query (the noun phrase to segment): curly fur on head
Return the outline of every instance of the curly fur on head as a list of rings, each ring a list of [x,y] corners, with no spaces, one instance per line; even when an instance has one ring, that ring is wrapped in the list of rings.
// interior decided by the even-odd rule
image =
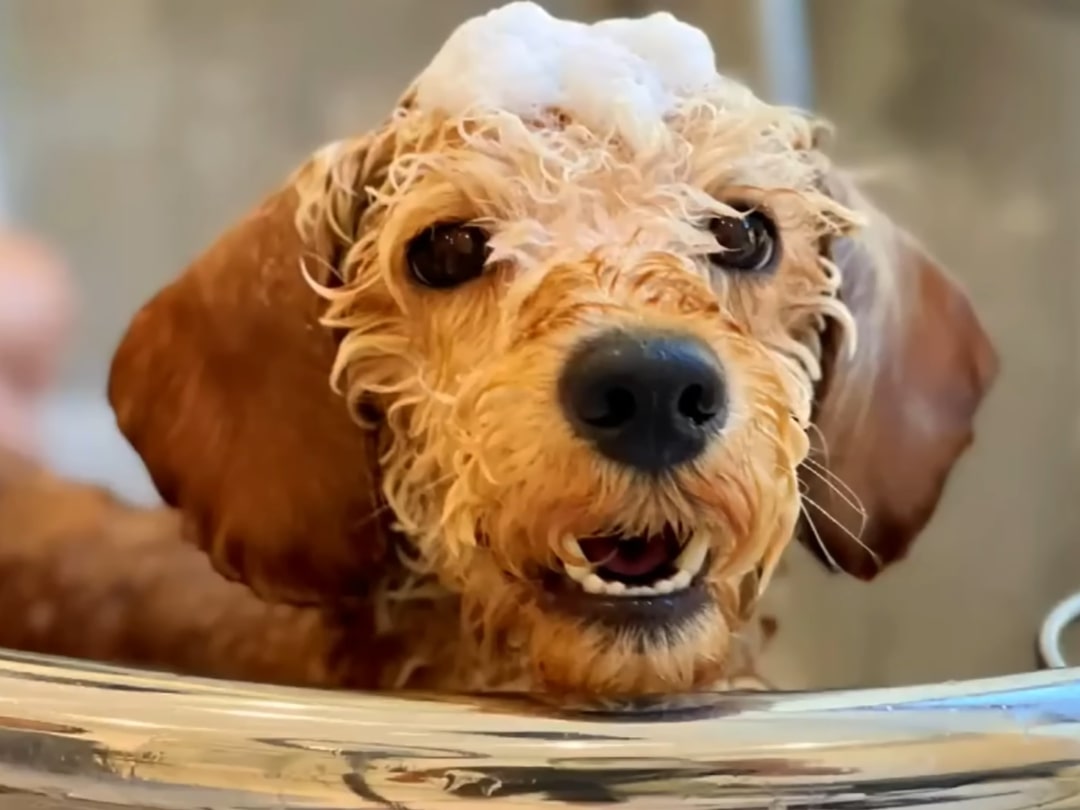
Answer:
[[[970,436],[973,415],[995,373],[992,351],[962,292],[907,238],[862,199],[819,149],[822,123],[800,112],[765,104],[736,82],[719,76],[637,132],[630,116],[602,132],[558,105],[520,111],[480,105],[455,112],[422,107],[411,90],[389,121],[372,134],[322,149],[284,188],[142,312],[117,355],[110,391],[121,423],[169,501],[187,513],[217,569],[269,599],[318,603],[340,617],[370,612],[374,636],[398,641],[369,685],[461,689],[523,688],[613,696],[713,687],[752,668],[740,634],[786,545],[799,536],[837,566],[866,578],[900,555],[929,518],[947,475]],[[644,475],[608,459],[575,432],[559,401],[558,380],[577,347],[603,333],[641,331],[686,337],[716,355],[729,405],[724,423],[699,456],[660,475]],[[652,599],[649,621],[601,622],[582,609],[567,570],[586,565],[579,538],[656,536],[665,533],[707,544],[696,609],[668,619],[669,599]],[[485,232],[489,251],[483,274],[452,289],[425,288],[409,272],[409,244],[444,222],[466,224]],[[748,205],[769,216],[780,254],[771,272],[756,277],[727,273],[711,259],[722,249],[708,225],[714,217],[741,217]],[[313,372],[324,372],[344,402],[310,386]],[[174,400],[190,411],[163,417],[158,403]],[[264,370],[254,353],[272,342],[275,353]],[[825,515],[799,522],[808,505]]]

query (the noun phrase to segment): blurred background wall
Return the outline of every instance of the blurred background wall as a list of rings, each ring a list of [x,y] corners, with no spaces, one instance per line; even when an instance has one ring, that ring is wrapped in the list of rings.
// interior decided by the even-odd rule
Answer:
[[[1080,425],[1078,342],[1080,231],[1080,105],[1073,84],[1080,76],[1080,4],[1067,0],[671,0],[665,3],[592,0],[546,0],[551,12],[587,18],[669,9],[712,35],[721,65],[775,100],[812,104],[839,124],[839,155],[876,173],[875,197],[911,227],[969,287],[1001,350],[1005,373],[981,420],[979,441],[950,487],[946,503],[911,559],[870,586],[809,574],[783,586],[800,607],[794,627],[782,628],[810,686],[897,683],[1017,671],[1032,666],[1035,625],[1051,602],[1080,583],[1080,500],[1077,496]],[[66,388],[51,409],[50,449],[55,464],[71,474],[108,482],[135,498],[152,498],[139,464],[116,434],[102,394],[110,352],[135,309],[317,145],[375,124],[456,23],[495,4],[467,0],[0,0],[0,212],[37,231],[66,252],[75,269],[83,303],[80,336],[69,360]]]

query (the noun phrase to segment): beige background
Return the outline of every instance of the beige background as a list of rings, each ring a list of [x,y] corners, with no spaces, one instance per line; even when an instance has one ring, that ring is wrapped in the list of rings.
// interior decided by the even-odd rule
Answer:
[[[1076,448],[1080,439],[1077,350],[1080,114],[1072,86],[1080,69],[1080,3],[977,0],[808,0],[817,106],[840,124],[842,154],[882,171],[879,199],[920,234],[968,285],[1001,349],[1005,373],[981,420],[979,443],[949,490],[947,503],[911,560],[870,587],[809,574],[788,585],[784,642],[809,684],[894,683],[1016,671],[1032,666],[1036,623],[1055,598],[1080,585]],[[55,240],[73,260],[85,305],[79,340],[71,357],[66,390],[53,406],[51,447],[57,465],[74,474],[106,480],[134,497],[151,498],[139,466],[114,433],[100,393],[111,349],[134,309],[311,149],[377,121],[455,23],[492,3],[449,0],[0,0],[0,208]],[[671,1],[661,4],[710,31],[723,64],[769,93],[784,94],[786,85],[769,84],[756,0]],[[552,11],[591,17],[658,4],[572,0],[545,3]]]

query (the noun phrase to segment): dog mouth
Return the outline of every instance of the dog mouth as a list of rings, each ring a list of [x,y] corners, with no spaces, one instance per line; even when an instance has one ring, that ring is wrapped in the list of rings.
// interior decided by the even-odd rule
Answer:
[[[643,630],[651,637],[658,632],[663,634],[705,609],[710,601],[702,578],[708,567],[710,543],[705,533],[681,534],[672,526],[666,526],[658,532],[642,535],[613,534],[597,535],[567,540],[567,550],[575,562],[563,562],[559,570],[549,571],[544,582],[550,608],[614,628]]]
[[[702,533],[696,533],[683,540],[673,526],[667,525],[660,532],[644,535],[630,535],[612,534],[579,538],[568,543],[575,557],[583,559],[585,564],[564,563],[563,568],[567,577],[579,586],[584,593],[599,596],[634,598],[662,596],[686,590],[696,582],[705,566],[709,548],[707,539]]]

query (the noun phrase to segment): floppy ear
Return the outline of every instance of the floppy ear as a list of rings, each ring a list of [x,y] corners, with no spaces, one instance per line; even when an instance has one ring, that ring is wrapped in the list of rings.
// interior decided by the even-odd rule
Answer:
[[[902,557],[933,514],[953,466],[972,440],[975,414],[997,374],[998,358],[965,292],[920,246],[861,196],[847,179],[834,175],[829,181],[831,196],[868,218],[868,227],[856,237],[835,240],[828,250],[841,273],[841,298],[853,314],[857,330],[855,353],[840,345],[837,333],[826,335],[824,377],[818,392],[811,459],[801,471],[807,515],[799,538],[826,563],[864,580],[873,579],[883,568]]]
[[[385,552],[384,524],[375,517],[378,507],[375,437],[352,421],[344,399],[331,391],[330,376],[336,349],[334,337],[319,322],[322,302],[303,277],[304,250],[296,223],[298,195],[292,184],[274,194],[139,311],[113,358],[108,394],[121,430],[141,456],[165,502],[180,509],[188,520],[190,539],[205,550],[220,573],[245,583],[268,601],[325,602],[362,593]]]

